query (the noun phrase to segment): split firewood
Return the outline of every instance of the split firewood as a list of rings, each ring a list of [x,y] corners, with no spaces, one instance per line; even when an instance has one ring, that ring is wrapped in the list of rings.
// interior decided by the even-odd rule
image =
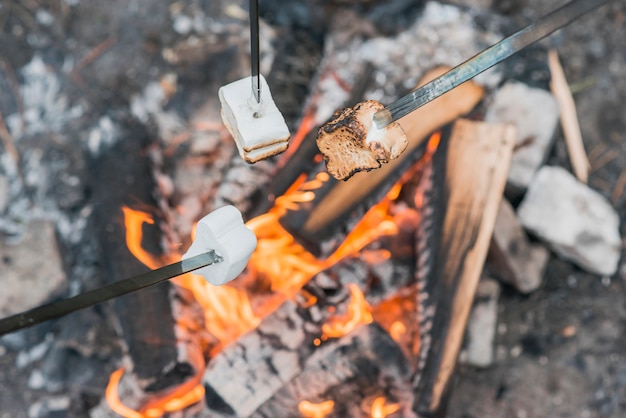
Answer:
[[[448,147],[445,174],[445,212],[440,243],[433,256],[437,258],[432,279],[439,283],[437,310],[434,315],[431,337],[433,343],[428,347],[424,369],[416,386],[417,399],[413,409],[420,415],[430,416],[443,408],[446,394],[449,390],[481,272],[483,268],[505,184],[515,140],[515,129],[508,125],[497,125],[459,120],[454,125]]]

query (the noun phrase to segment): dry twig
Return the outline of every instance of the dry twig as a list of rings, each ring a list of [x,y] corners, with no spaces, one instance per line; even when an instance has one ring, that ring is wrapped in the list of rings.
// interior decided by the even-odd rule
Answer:
[[[615,184],[611,197],[611,201],[615,206],[619,202],[621,198],[626,187],[626,167],[621,172]]]
[[[584,147],[578,119],[576,113],[576,107],[556,51],[551,49],[548,54],[548,62],[551,74],[551,90],[560,106],[561,112],[560,118],[570,160],[575,175],[582,183],[587,183],[588,179],[590,165]]]

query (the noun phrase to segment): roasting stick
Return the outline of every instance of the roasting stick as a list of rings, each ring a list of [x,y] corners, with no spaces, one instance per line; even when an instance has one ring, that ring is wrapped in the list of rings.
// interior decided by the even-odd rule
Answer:
[[[244,225],[241,213],[232,206],[225,206],[207,215],[198,222],[195,239],[181,261],[138,275],[59,301],[47,304],[0,320],[0,335],[2,335],[71,313],[78,310],[157,284],[178,276],[195,271],[212,284],[219,285],[229,282],[238,276],[245,267],[250,256],[256,247],[256,238],[253,232]]]
[[[258,0],[249,0],[250,37],[251,47],[251,69],[252,91],[253,96],[257,104],[261,104],[261,91],[260,68],[260,58],[259,35],[259,19]]]
[[[378,129],[382,129],[461,84],[501,62],[573,21],[590,11],[606,3],[611,0],[575,0],[550,13],[471,58],[436,79],[406,95],[377,112],[374,116],[374,121]]]
[[[0,335],[8,333],[52,319],[60,317],[70,313],[129,293],[149,286],[157,284],[177,276],[203,268],[222,261],[221,257],[213,251],[209,251],[188,259],[153,270],[139,275],[124,279],[100,288],[96,289],[56,302],[50,303],[4,319],[0,320]]]

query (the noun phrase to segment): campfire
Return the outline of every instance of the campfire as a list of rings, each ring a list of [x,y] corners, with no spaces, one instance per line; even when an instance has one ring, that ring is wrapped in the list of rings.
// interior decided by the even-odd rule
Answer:
[[[90,183],[92,198],[82,211],[92,242],[76,240],[72,248],[92,249],[99,280],[104,284],[179,261],[193,240],[195,223],[204,215],[225,205],[236,205],[259,242],[245,270],[231,283],[215,287],[193,272],[126,296],[40,332],[54,333],[58,368],[70,361],[74,350],[84,354],[83,340],[99,332],[78,337],[69,331],[89,321],[110,330],[107,361],[81,363],[76,372],[101,375],[89,400],[89,416],[143,418],[168,416],[245,417],[404,417],[445,416],[460,361],[482,368],[494,361],[495,320],[480,321],[481,310],[495,316],[500,286],[491,278],[497,278],[520,293],[532,293],[538,287],[551,251],[596,274],[610,274],[621,244],[615,244],[613,225],[607,226],[605,259],[597,260],[592,241],[581,243],[582,251],[551,236],[546,225],[537,225],[532,204],[537,181],[576,180],[556,167],[544,167],[559,117],[559,87],[548,90],[556,55],[552,51],[549,68],[541,45],[509,66],[489,71],[399,120],[409,142],[405,152],[380,168],[340,181],[331,176],[315,143],[317,131],[337,110],[371,98],[385,104],[441,75],[452,66],[500,39],[507,22],[494,16],[493,25],[476,24],[486,17],[452,5],[431,2],[406,8],[402,25],[387,29],[378,14],[398,13],[368,4],[363,11],[340,5],[325,29],[323,43],[307,38],[281,39],[281,28],[262,22],[265,35],[261,68],[292,133],[286,153],[251,165],[242,160],[220,117],[216,88],[244,75],[247,43],[240,36],[245,23],[239,5],[220,9],[207,27],[201,25],[157,48],[168,70],[155,72],[118,110],[98,116],[87,125],[89,170],[95,173]],[[28,130],[35,103],[22,103],[25,120],[20,123],[19,112],[0,120],[3,139],[37,134]],[[109,37],[71,73],[70,81],[85,89],[91,76],[84,68],[105,56],[118,40]],[[56,91],[39,56],[19,76]],[[575,140],[568,145],[578,160],[574,169],[579,179],[585,176],[585,152]],[[59,100],[54,103],[68,125],[81,111]],[[169,11],[178,28],[184,28],[186,11],[175,5]],[[80,271],[71,290],[95,288]],[[68,243],[77,233],[79,221],[66,221]],[[14,161],[16,180],[20,175],[19,158]],[[54,115],[42,107],[40,114],[53,119]],[[307,59],[314,62],[309,68],[298,67]],[[197,75],[213,64],[208,76]],[[62,293],[59,287],[44,297]]]

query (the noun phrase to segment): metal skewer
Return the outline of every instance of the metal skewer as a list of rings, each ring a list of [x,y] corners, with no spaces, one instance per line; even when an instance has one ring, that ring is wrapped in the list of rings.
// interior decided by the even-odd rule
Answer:
[[[0,320],[0,335],[2,335],[52,319],[60,317],[80,309],[100,303],[173,278],[222,261],[222,257],[212,250],[170,265],[116,282],[60,301],[47,304]]]
[[[260,69],[260,59],[259,36],[259,19],[258,0],[250,0],[249,3],[250,37],[251,47],[251,68],[252,90],[253,96],[259,105],[261,102],[261,92]]]
[[[550,13],[471,58],[437,78],[390,104],[376,113],[373,118],[377,128],[381,129],[394,122],[463,83],[524,49],[562,27],[567,25],[588,12],[606,3],[611,0],[575,0]]]

